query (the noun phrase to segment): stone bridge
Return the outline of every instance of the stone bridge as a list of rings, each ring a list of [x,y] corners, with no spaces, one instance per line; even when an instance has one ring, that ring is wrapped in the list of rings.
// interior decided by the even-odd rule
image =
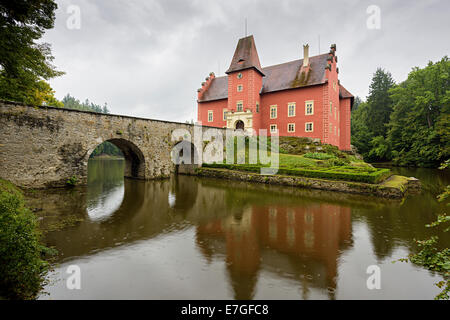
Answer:
[[[185,129],[186,133],[181,139],[192,140],[193,144],[188,142],[195,155],[203,146],[202,140],[194,140],[194,131],[204,133],[207,129],[210,133],[225,136],[224,129],[197,126],[189,124],[116,115],[104,114],[44,106],[27,106],[11,102],[0,101],[0,177],[25,188],[35,188],[64,186],[70,178],[75,177],[80,185],[87,182],[88,157],[99,144],[108,141],[120,148],[124,155],[126,162],[124,175],[131,178],[144,179],[164,178],[180,169],[189,171],[193,167],[175,165],[170,154],[177,144],[180,150],[180,139],[172,140],[172,132],[177,129]]]

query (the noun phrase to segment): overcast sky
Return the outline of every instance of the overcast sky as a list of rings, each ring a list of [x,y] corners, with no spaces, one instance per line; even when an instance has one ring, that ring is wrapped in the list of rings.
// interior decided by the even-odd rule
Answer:
[[[354,0],[340,1],[296,0],[287,1],[225,0],[221,1],[159,0],[58,0],[55,28],[45,33],[44,40],[52,44],[55,65],[67,74],[50,82],[60,100],[68,93],[81,100],[87,99],[98,104],[107,103],[112,113],[175,121],[195,120],[197,89],[212,70],[219,76],[229,67],[238,39],[245,35],[245,18],[247,18],[247,33],[254,35],[262,67],[303,58],[302,44],[310,43],[310,55],[319,54],[319,34],[321,54],[327,52],[331,43],[336,43],[341,82],[354,96],[367,97],[371,77],[378,66],[390,71],[397,82],[403,81],[414,66],[424,67],[429,60],[437,61],[450,52],[450,0],[404,1],[362,1]],[[366,25],[376,26],[375,11],[366,12],[369,5],[376,5],[380,10],[380,29],[370,29]],[[77,5],[80,11],[80,29],[77,28],[76,13],[70,5]]]

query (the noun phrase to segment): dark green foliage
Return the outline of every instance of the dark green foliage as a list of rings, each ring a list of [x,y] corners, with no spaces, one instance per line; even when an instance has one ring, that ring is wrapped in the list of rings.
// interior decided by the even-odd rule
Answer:
[[[342,166],[344,167],[327,167],[319,169],[310,169],[294,168],[296,169],[279,168],[278,174],[287,175],[301,176],[313,178],[319,178],[335,180],[340,180],[370,183],[378,183],[386,179],[390,174],[390,169],[372,169],[348,167]],[[260,172],[261,166],[244,164],[240,165],[230,164],[208,164],[204,163],[203,167],[222,168],[232,170],[255,172]]]
[[[351,142],[357,149],[360,154],[367,160],[371,148],[370,143],[373,138],[373,134],[369,130],[367,124],[369,121],[369,117],[367,103],[362,102],[357,109],[352,111],[351,118]]]
[[[48,269],[48,263],[43,260],[41,256],[45,249],[39,242],[39,234],[37,230],[37,221],[35,216],[30,210],[25,207],[24,199],[22,193],[10,183],[0,179],[0,295],[7,298],[16,299],[33,299],[40,290],[45,280],[45,275]]]
[[[387,160],[386,156],[389,154],[378,144],[386,137],[387,130],[387,126],[392,109],[392,100],[388,92],[395,84],[390,73],[378,68],[373,76],[369,91],[367,102],[363,102],[358,97],[357,106],[352,112],[351,133],[352,144],[357,148],[359,153],[363,155],[364,159],[368,161]],[[373,152],[372,149],[378,149]]]
[[[450,62],[446,56],[441,61],[434,63],[430,62],[427,67],[422,69],[416,68],[408,75],[408,79],[399,85],[395,86],[389,73],[378,68],[372,81],[370,93],[366,102],[361,103],[357,108],[352,110],[352,121],[351,125],[352,143],[363,156],[366,161],[392,161],[399,165],[407,166],[436,167],[444,160],[450,156]]]
[[[395,83],[390,73],[378,67],[373,77],[369,90],[369,95],[367,98],[367,106],[370,117],[369,121],[366,123],[370,132],[371,132],[374,137],[379,136],[385,137],[387,130],[386,126],[389,120],[393,104],[392,99],[389,94],[389,90],[395,85]]]
[[[387,140],[392,150],[392,160],[401,165],[408,165],[430,167],[437,167],[442,162],[450,157],[450,62],[446,56],[440,61],[433,64],[431,61],[425,69],[416,68],[408,75],[408,79],[390,91],[394,103],[394,107],[389,125],[389,130]]]
[[[0,99],[15,101],[27,104],[48,104],[55,105],[57,102],[49,85],[44,81],[63,74],[57,70],[51,63],[53,59],[49,44],[35,42],[41,38],[45,31],[53,27],[57,5],[53,0],[16,0],[12,1],[0,1]]]
[[[358,96],[357,95],[354,99],[352,110],[352,112],[355,112],[358,108],[361,103],[363,103],[363,100]]]

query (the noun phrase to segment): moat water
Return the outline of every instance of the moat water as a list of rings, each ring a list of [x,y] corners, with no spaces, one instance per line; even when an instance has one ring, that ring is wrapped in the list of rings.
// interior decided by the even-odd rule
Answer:
[[[435,235],[440,236],[440,247],[449,247],[450,237],[441,231],[424,227],[446,209],[434,199],[450,181],[450,174],[438,170],[393,168],[397,173],[422,179],[423,193],[398,201],[333,192],[327,192],[175,175],[169,180],[144,181],[123,179],[124,162],[120,160],[90,160],[88,186],[65,190],[48,190],[29,194],[30,205],[39,209],[40,223],[44,231],[44,242],[58,250],[54,269],[49,275],[49,282],[39,299],[432,299],[440,290],[435,285],[442,277],[421,267],[405,262],[392,262],[418,250],[414,239],[423,239]],[[380,268],[381,288],[369,290],[367,286],[367,268],[373,264]],[[67,286],[68,268],[76,264],[81,270],[81,288],[69,290]]]

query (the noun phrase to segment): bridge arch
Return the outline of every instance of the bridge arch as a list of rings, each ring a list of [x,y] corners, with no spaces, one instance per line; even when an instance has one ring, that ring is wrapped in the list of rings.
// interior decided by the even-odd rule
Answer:
[[[106,140],[102,141],[111,143],[120,149],[124,156],[125,160],[124,177],[130,178],[141,179],[145,179],[146,175],[145,174],[146,163],[145,158],[143,153],[138,146],[129,140],[121,138],[115,138]],[[90,150],[89,156],[93,151],[99,145],[98,143],[95,147]]]
[[[190,141],[186,140],[182,140],[177,142],[171,152],[171,158],[175,165],[175,174],[195,174],[195,169],[200,166],[200,162],[196,146]]]

